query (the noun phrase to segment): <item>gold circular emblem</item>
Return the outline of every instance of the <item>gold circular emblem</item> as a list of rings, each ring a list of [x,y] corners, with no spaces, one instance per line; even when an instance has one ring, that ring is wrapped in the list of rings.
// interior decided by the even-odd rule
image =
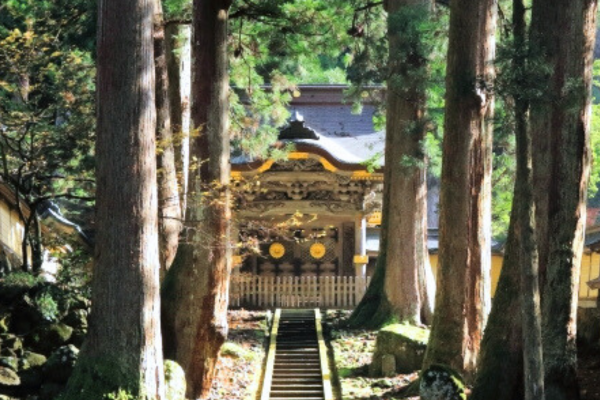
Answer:
[[[269,248],[269,253],[273,258],[278,259],[282,258],[284,256],[285,252],[285,247],[280,243],[275,243],[271,244]]]
[[[320,259],[324,257],[326,253],[326,248],[324,244],[320,243],[315,243],[311,245],[310,250],[310,255],[315,259]]]

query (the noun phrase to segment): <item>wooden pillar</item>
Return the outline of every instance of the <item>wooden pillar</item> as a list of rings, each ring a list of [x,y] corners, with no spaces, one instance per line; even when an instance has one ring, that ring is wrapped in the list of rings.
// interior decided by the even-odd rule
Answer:
[[[357,216],[355,223],[355,257],[353,258],[353,262],[355,270],[355,276],[366,277],[366,268],[368,259],[366,255],[366,225],[367,227],[366,219],[362,213]]]

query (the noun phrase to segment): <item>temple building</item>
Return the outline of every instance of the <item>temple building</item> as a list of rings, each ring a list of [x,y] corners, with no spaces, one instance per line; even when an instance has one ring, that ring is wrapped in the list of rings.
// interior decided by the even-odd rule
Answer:
[[[384,133],[374,129],[372,120],[375,104],[365,103],[361,114],[353,114],[351,105],[343,102],[342,86],[311,86],[302,88],[302,94],[291,102],[292,116],[288,125],[280,132],[279,140],[282,144],[293,143],[294,149],[285,160],[250,161],[242,157],[232,159],[232,177],[244,186],[239,197],[239,228],[242,239],[252,237],[258,239],[261,252],[245,258],[241,271],[263,276],[364,276],[367,272],[367,265],[373,266],[378,250],[379,227],[381,215],[382,170]]]
[[[237,227],[242,240],[256,240],[260,251],[250,256],[247,252],[238,266],[240,271],[259,276],[371,276],[379,250],[379,233],[381,218],[385,132],[374,128],[373,119],[377,105],[368,98],[363,102],[361,113],[353,113],[352,104],[344,101],[344,85],[315,86],[301,86],[301,95],[293,99],[290,105],[291,117],[289,123],[281,130],[278,138],[280,145],[292,144],[294,149],[285,160],[250,160],[244,156],[232,157],[232,178],[237,185],[238,200]],[[437,267],[439,184],[431,178],[428,187],[428,244],[433,269]],[[498,275],[501,261],[500,249],[495,247],[494,271]]]
[[[351,307],[359,301],[377,260],[382,207],[384,132],[375,129],[372,121],[377,106],[372,102],[364,101],[361,114],[352,113],[352,105],[343,101],[344,86],[302,86],[300,96],[293,99],[290,105],[291,117],[288,125],[279,132],[279,145],[293,144],[293,150],[285,160],[251,160],[243,156],[232,157],[232,174],[237,199],[236,228],[241,242],[254,245],[256,251],[242,250],[235,260],[234,275],[253,278],[252,283],[245,286],[233,279],[234,304],[260,303],[264,292],[263,305],[285,305],[277,299],[290,298],[289,292],[294,292],[297,299],[304,296],[292,285],[301,285],[302,279],[315,279],[309,296],[313,304],[340,306],[340,298],[344,297],[344,306]],[[431,178],[428,183],[428,245],[433,273],[437,273],[439,183]],[[580,299],[590,306],[595,306],[598,285],[590,288],[586,283],[597,276],[600,263],[600,247],[587,246],[583,259]],[[497,284],[502,264],[502,245],[497,243],[492,249],[491,279],[493,292]],[[323,297],[321,278],[325,278],[335,295],[326,302]],[[341,295],[338,286],[353,286]]]

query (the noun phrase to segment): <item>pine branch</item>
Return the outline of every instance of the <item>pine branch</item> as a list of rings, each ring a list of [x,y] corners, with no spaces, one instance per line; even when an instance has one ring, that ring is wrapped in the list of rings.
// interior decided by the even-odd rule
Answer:
[[[379,6],[384,4],[384,1],[380,1],[378,2],[371,2],[366,4],[366,5],[355,9],[355,12],[365,11],[365,10]]]

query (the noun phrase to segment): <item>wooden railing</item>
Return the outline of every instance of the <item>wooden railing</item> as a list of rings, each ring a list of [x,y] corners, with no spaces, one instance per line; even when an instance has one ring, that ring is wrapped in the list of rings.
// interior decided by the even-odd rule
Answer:
[[[230,307],[269,308],[275,307],[280,308],[296,308],[319,307],[351,309],[355,307],[362,298],[370,281],[370,277],[335,276],[331,277],[267,277],[239,275],[231,277],[230,294]]]

